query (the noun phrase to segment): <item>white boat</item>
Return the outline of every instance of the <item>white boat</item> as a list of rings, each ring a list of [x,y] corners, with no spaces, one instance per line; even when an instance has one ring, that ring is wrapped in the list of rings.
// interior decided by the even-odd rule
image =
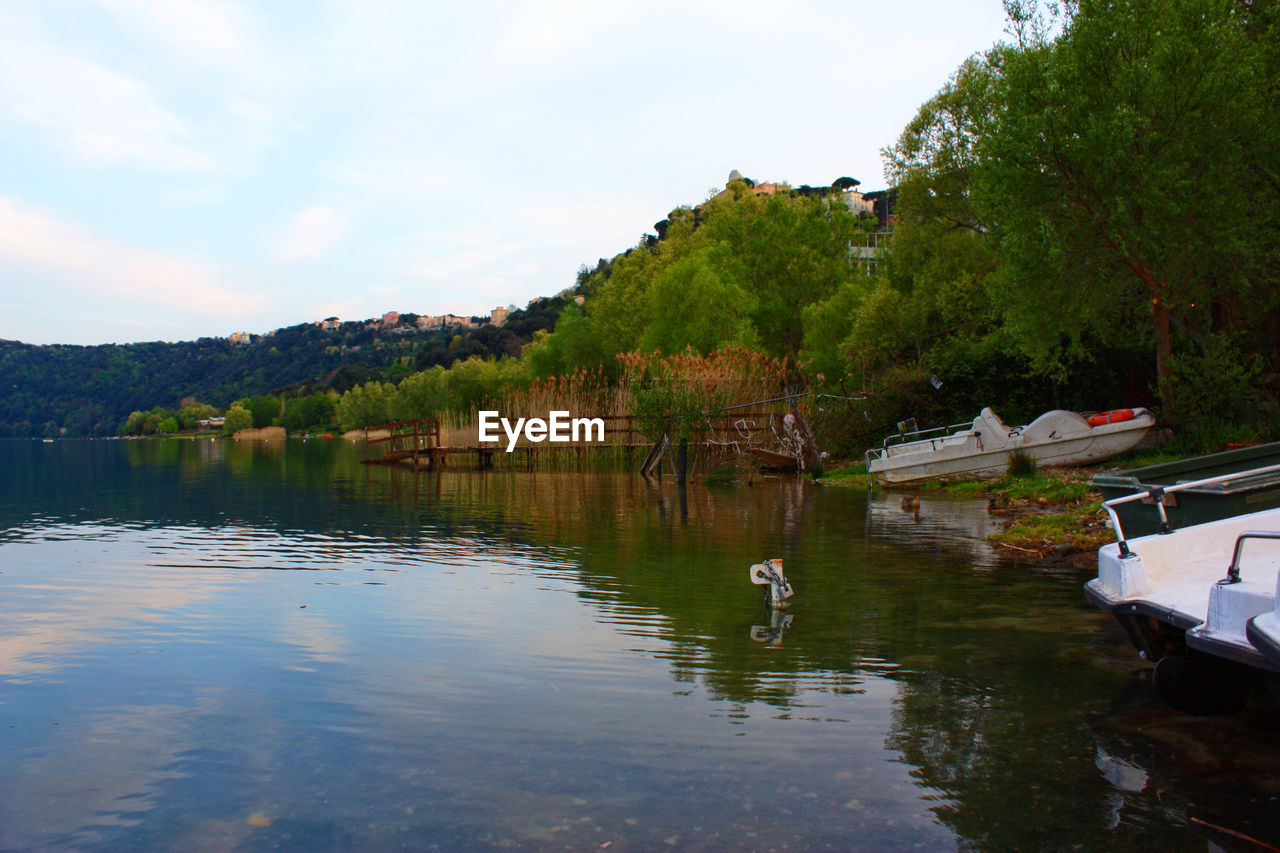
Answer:
[[[1146,408],[1122,409],[1086,416],[1067,410],[1051,410],[1024,426],[1010,427],[987,407],[970,423],[899,434],[886,439],[883,446],[866,451],[867,470],[883,482],[892,484],[961,475],[978,478],[999,477],[1007,469],[1011,452],[1020,451],[1033,457],[1039,464],[1064,466],[1089,464],[1102,461],[1130,449],[1139,443],[1156,420]]]
[[[1271,667],[1280,670],[1280,579],[1278,579],[1275,594],[1276,605],[1272,610],[1253,617],[1246,623],[1246,637],[1264,658]]]
[[[1242,708],[1254,683],[1276,678],[1280,668],[1280,616],[1276,614],[1277,584],[1280,580],[1280,509],[1270,509],[1170,530],[1164,507],[1178,491],[1207,485],[1232,477],[1250,476],[1280,470],[1278,466],[1182,483],[1104,502],[1119,541],[1099,550],[1098,577],[1085,584],[1086,597],[1115,616],[1142,657],[1156,664],[1152,685],[1165,703],[1192,713],[1228,713]],[[1133,501],[1148,502],[1160,519],[1161,532],[1126,540],[1115,507]]]

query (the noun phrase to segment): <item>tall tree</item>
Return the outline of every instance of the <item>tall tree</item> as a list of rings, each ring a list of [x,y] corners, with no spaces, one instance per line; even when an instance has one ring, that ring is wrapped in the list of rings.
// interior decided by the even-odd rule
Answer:
[[[1268,92],[1266,46],[1251,30],[1251,5],[1231,0],[1082,0],[1055,40],[1033,3],[1007,2],[1017,43],[997,48],[986,57],[995,81],[989,120],[977,138],[974,192],[979,219],[989,224],[1004,266],[995,292],[1009,328],[1041,368],[1052,369],[1079,355],[1089,334],[1105,341],[1145,334],[1154,345],[1163,394],[1172,371],[1174,326],[1193,328],[1209,306],[1226,307],[1231,291],[1262,286],[1275,259],[1275,215],[1280,200],[1275,179],[1276,123]]]

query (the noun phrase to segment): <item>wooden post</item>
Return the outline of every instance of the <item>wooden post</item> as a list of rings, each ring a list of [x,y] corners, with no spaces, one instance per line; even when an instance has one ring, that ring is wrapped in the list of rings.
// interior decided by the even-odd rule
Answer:
[[[823,470],[822,460],[814,437],[806,419],[799,412],[794,398],[790,402],[790,409],[796,420],[796,426],[800,433],[803,443],[803,454],[807,459],[807,466],[811,475],[815,480],[821,477]],[[791,388],[786,388],[786,394],[791,395]]]

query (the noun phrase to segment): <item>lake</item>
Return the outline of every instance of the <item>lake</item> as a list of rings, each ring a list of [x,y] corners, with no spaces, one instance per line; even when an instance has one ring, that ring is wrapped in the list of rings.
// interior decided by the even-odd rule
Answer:
[[[427,473],[359,465],[360,446],[337,439],[257,443],[207,440],[0,442],[0,848],[7,850],[835,850],[1256,849],[1246,837],[1280,846],[1280,745],[1275,704],[1263,695],[1237,717],[1204,720],[1162,709],[1126,640],[1081,594],[1087,571],[1013,564],[982,541],[994,524],[982,502],[925,497],[918,512],[903,512],[899,495],[775,478],[733,488],[652,484],[637,475],[510,470]],[[788,611],[773,613],[748,578],[749,564],[780,556],[796,592]]]

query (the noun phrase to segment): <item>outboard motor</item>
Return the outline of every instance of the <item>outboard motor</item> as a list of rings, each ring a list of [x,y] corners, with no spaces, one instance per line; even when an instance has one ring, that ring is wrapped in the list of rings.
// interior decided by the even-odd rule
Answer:
[[[787,607],[786,600],[794,594],[791,585],[784,576],[782,558],[767,559],[762,563],[752,565],[749,569],[750,579],[755,585],[768,585],[770,605],[775,609],[782,609]]]

